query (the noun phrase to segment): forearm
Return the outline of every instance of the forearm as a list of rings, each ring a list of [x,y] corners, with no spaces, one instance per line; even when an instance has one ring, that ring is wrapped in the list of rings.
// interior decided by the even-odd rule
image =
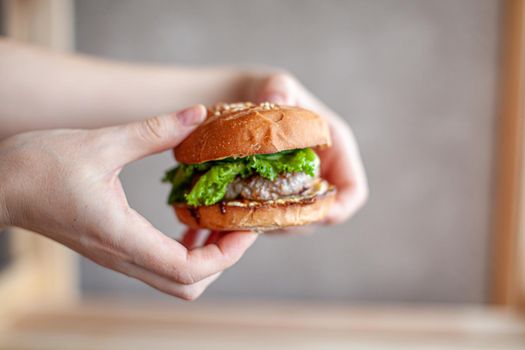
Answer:
[[[249,79],[244,71],[231,68],[183,68],[172,66],[162,67],[130,64],[100,60],[89,57],[63,54],[0,39],[0,125],[0,140],[10,135],[24,131],[37,129],[74,127],[91,128],[122,123],[176,110],[182,107],[198,103],[205,104],[242,99],[242,93]]]

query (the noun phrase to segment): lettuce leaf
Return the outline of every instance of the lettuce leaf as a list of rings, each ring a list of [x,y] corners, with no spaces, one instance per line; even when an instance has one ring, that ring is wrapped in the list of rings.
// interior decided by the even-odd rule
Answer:
[[[307,148],[289,152],[282,152],[274,154],[249,156],[247,160],[249,166],[253,169],[260,175],[273,181],[280,173],[299,172],[304,172],[313,177],[319,166],[319,160],[315,152],[311,148]]]
[[[256,174],[273,181],[279,174],[291,172],[303,172],[313,177],[320,165],[319,159],[314,151],[310,148],[306,148],[270,154],[256,155],[236,159],[232,158],[198,164],[181,164],[175,168],[167,171],[163,180],[172,184],[172,188],[168,200],[169,205],[175,202],[184,202],[194,206],[215,204],[223,198],[230,183],[238,176],[244,178]],[[198,177],[197,182],[193,182]]]
[[[245,172],[246,168],[246,164],[243,162],[233,162],[229,163],[225,163],[212,166],[210,170],[200,177],[189,193],[186,196],[186,200],[188,204],[196,206],[201,205],[211,205],[220,201],[225,195],[228,185],[239,175]]]
[[[209,161],[208,163],[196,164],[189,165],[185,164],[182,164],[166,172],[164,178],[161,180],[164,182],[168,182],[172,184],[172,189],[169,195],[168,203],[180,202],[184,202],[186,193],[192,182],[194,175],[199,172],[203,172],[209,169],[212,165]]]

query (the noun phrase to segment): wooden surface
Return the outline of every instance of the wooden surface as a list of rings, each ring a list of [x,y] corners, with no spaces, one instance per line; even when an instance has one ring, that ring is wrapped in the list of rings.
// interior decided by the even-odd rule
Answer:
[[[525,47],[525,12],[524,0],[508,0],[504,2],[503,25],[503,43],[500,100],[500,117],[498,125],[498,141],[495,160],[496,180],[494,211],[493,243],[492,288],[491,300],[496,303],[513,306],[518,306],[521,292],[518,277],[520,269],[520,262],[517,248],[520,237],[520,210],[521,170],[523,166],[521,162],[524,130],[522,123],[523,118]]]
[[[16,39],[54,48],[56,50],[70,50],[73,46],[73,0],[4,0],[5,4],[3,14],[5,18],[6,34]]]
[[[24,349],[110,349],[115,350],[156,349],[273,349],[278,348],[297,349],[525,349],[525,323],[516,317],[499,309],[458,306],[411,307],[407,306],[384,307],[351,306],[302,302],[211,302],[155,304],[129,300],[123,301],[86,301],[76,307],[65,309],[33,310],[16,322],[10,332],[1,334],[0,348],[17,350]]]

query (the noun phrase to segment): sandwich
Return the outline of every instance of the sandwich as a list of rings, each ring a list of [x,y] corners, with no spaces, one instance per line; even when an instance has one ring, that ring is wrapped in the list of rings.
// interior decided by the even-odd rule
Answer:
[[[181,143],[174,150],[174,155],[179,165],[166,172],[163,181],[171,184],[172,188],[167,202],[172,205],[179,220],[190,228],[222,231],[239,230],[251,230],[262,231],[308,224],[323,220],[335,198],[335,188],[320,177],[320,160],[315,150],[331,145],[330,135],[327,122],[311,111],[302,108],[268,103],[255,104],[245,103],[220,104],[208,109],[207,119],[200,125]]]

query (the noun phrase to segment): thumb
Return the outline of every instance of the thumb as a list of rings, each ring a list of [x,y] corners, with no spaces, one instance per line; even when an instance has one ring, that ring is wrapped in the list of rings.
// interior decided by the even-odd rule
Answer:
[[[260,89],[260,92],[258,96],[258,102],[269,102],[284,105],[295,105],[296,103],[294,95],[295,87],[293,78],[286,74],[275,74],[266,79],[263,83]]]
[[[196,105],[175,113],[158,116],[148,119],[124,125],[116,128],[121,140],[117,146],[118,147],[119,159],[125,163],[140,159],[146,156],[164,151],[172,148],[176,146],[190,134],[201,122],[205,120],[207,111],[203,105]]]

